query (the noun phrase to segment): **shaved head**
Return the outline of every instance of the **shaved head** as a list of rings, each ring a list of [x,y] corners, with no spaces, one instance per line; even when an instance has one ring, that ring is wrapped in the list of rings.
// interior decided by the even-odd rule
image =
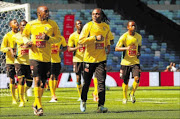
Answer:
[[[40,6],[37,8],[37,12],[38,20],[42,21],[47,20],[48,20],[49,16],[49,10],[47,6]]]

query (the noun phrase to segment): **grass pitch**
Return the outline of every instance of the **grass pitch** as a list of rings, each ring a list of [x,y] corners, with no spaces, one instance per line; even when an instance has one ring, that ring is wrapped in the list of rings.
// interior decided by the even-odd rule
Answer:
[[[0,96],[0,118],[9,119],[11,118],[16,119],[34,119],[38,118],[45,119],[68,118],[79,118],[77,119],[86,118],[97,118],[101,119],[108,118],[137,118],[135,119],[144,118],[142,119],[151,118],[168,118],[172,119],[176,118],[180,118],[180,87],[139,87],[136,93],[136,101],[135,105],[130,102],[130,97],[127,104],[122,104],[122,87],[113,87],[106,91],[106,98],[105,107],[107,107],[109,111],[106,113],[96,113],[97,107],[97,103],[93,101],[92,93],[94,88],[90,88],[88,95],[88,98],[86,108],[86,112],[80,112],[80,102],[76,100],[78,99],[78,94],[76,88],[59,88],[55,91],[58,98],[58,103],[49,103],[50,99],[50,91],[45,91],[42,98],[42,102],[44,113],[44,115],[40,117],[33,115],[32,105],[34,100],[34,96],[29,97],[29,101],[25,105],[25,107],[19,108],[19,101],[17,105],[12,105],[12,100],[8,90],[2,89],[0,91],[1,95]],[[129,89],[128,93],[131,91]]]

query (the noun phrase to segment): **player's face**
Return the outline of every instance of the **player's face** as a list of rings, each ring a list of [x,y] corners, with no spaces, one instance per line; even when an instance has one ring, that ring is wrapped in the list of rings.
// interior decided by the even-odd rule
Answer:
[[[100,23],[101,21],[102,16],[101,11],[100,9],[94,9],[92,13],[92,20],[95,22]]]
[[[76,22],[76,27],[78,30],[82,30],[82,28],[83,26],[81,21],[79,20],[77,21]]]
[[[40,6],[39,13],[39,14],[41,21],[48,20],[49,16],[49,11],[47,7],[46,6],[42,6],[41,8]]]
[[[25,22],[20,22],[20,30],[23,31],[27,23]]]
[[[19,25],[17,21],[16,20],[12,20],[10,23],[10,27],[14,29],[18,29],[19,27]]]
[[[127,28],[127,29],[131,31],[135,31],[136,30],[136,26],[135,22],[129,22]]]

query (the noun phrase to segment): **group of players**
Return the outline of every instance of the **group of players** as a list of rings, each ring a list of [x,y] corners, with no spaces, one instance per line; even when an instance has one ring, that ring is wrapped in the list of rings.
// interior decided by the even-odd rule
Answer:
[[[50,102],[56,102],[57,98],[55,92],[57,86],[57,82],[58,76],[60,72],[61,67],[59,53],[67,50],[71,52],[75,52],[75,56],[73,58],[73,70],[76,74],[78,91],[80,99],[80,110],[85,113],[86,107],[87,95],[93,74],[95,75],[94,81],[95,87],[95,91],[93,94],[94,100],[98,102],[98,107],[97,112],[104,113],[108,111],[108,108],[104,107],[105,99],[105,92],[106,66],[107,55],[110,51],[110,47],[113,43],[114,38],[110,30],[110,26],[108,24],[108,20],[102,9],[96,7],[92,12],[92,21],[87,23],[83,26],[81,20],[77,20],[75,25],[77,30],[70,35],[67,45],[63,36],[61,36],[59,28],[55,21],[49,19],[49,9],[45,6],[39,6],[37,9],[37,14],[38,18],[34,20],[27,23],[25,20],[21,21],[19,26],[16,20],[10,20],[10,27],[13,29],[5,35],[1,47],[1,51],[6,52],[6,64],[8,76],[10,77],[10,88],[12,95],[13,104],[17,104],[15,96],[15,82],[14,75],[16,74],[18,77],[18,86],[20,98],[20,103],[19,107],[23,107],[25,103],[24,94],[27,90],[32,84],[32,79],[34,82],[34,92],[35,100],[33,106],[34,114],[39,116],[43,116],[43,111],[42,107],[41,98],[43,94],[43,91],[46,80],[49,78],[49,85],[52,97]],[[141,45],[142,36],[136,32],[135,33],[136,25],[134,21],[129,21],[127,25],[128,31],[121,36],[116,46],[115,51],[123,51],[123,56],[121,62],[120,76],[124,81],[123,86],[123,103],[126,104],[128,100],[127,96],[129,76],[131,71],[135,80],[134,81],[132,90],[130,94],[131,100],[134,104],[136,102],[134,94],[139,84],[140,73],[141,71],[139,63],[140,50],[142,43]],[[84,82],[81,86],[81,75],[83,75]],[[62,48],[60,48],[62,44]]]

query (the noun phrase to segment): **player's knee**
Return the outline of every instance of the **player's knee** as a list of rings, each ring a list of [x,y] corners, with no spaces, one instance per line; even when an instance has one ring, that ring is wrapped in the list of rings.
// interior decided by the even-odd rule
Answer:
[[[139,77],[137,76],[135,76],[134,79],[138,84],[139,82]]]

